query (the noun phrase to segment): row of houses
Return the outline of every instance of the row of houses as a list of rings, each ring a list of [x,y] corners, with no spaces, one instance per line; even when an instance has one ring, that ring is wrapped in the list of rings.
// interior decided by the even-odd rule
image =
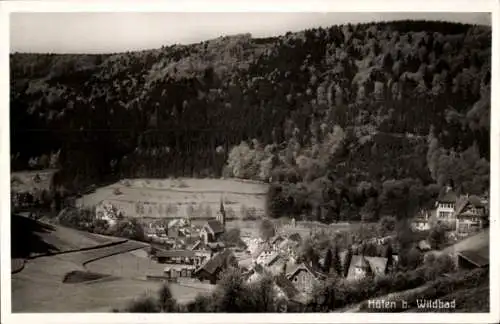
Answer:
[[[281,296],[294,303],[306,304],[313,292],[314,288],[320,285],[328,278],[329,274],[324,272],[321,268],[313,264],[304,262],[294,267],[289,271],[280,272],[276,273],[264,265],[260,264],[255,264],[246,274],[246,279],[248,283],[258,282],[264,275],[268,275],[276,279],[276,288]],[[352,281],[359,280],[368,276],[373,277],[380,276],[385,274],[392,270],[391,266],[394,266],[397,261],[397,256],[392,265],[388,263],[388,259],[383,257],[371,257],[359,255],[353,255],[350,263],[346,280]],[[343,257],[346,257],[344,252]]]
[[[152,248],[151,256],[159,263],[166,264],[163,275],[167,279],[173,279],[185,277],[192,277],[200,279],[202,281],[207,280],[211,283],[215,283],[219,279],[219,275],[225,267],[225,260],[230,257],[232,252],[226,248],[225,243],[221,240],[222,236],[225,232],[226,217],[222,201],[220,210],[215,219],[209,220],[199,229],[194,227],[188,222],[182,219],[173,220],[168,223],[164,229],[166,239],[176,242],[182,241],[182,237],[189,238],[192,244],[178,244],[173,246],[182,247],[182,249],[172,249],[168,250]],[[177,270],[180,265],[182,270]]]
[[[455,230],[456,235],[463,237],[479,231],[488,225],[489,221],[489,201],[487,197],[481,197],[474,195],[459,195],[454,192],[451,187],[447,187],[446,191],[436,201],[434,210],[428,211],[423,210],[413,219],[413,228],[417,230],[430,230],[434,218],[436,222],[440,222],[448,225]]]

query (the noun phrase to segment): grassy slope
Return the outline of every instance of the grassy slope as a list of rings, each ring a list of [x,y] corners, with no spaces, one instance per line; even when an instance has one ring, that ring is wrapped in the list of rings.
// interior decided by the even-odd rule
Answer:
[[[20,216],[11,216],[11,228],[12,258],[30,258],[48,254],[60,253],[80,249],[92,248],[105,244],[122,241],[124,239],[99,235],[80,231],[60,226],[47,224]]]
[[[63,284],[62,280],[67,273],[73,271],[85,271],[84,263],[97,258],[101,258],[110,255],[144,247],[143,243],[128,241],[111,246],[99,248],[99,246],[113,242],[120,242],[124,239],[103,236],[79,231],[59,226],[49,225],[19,216],[12,216],[12,241],[13,251],[12,255],[19,258],[12,262],[15,266],[21,258],[38,256],[29,260],[21,271],[12,275],[12,308],[13,312],[85,311],[97,309],[105,305],[118,305],[123,300],[123,296],[136,296],[137,292],[158,287],[158,283],[138,283],[132,280],[119,280],[115,282],[105,282],[77,285]],[[66,252],[70,250],[84,248],[97,248],[85,251],[44,256],[46,254]]]
[[[138,257],[130,253],[124,253],[100,259],[83,266],[86,261],[97,257],[125,251],[134,247],[130,244],[125,243],[114,247],[40,258],[32,260],[21,273],[13,275],[12,286],[13,312],[86,312],[109,311],[114,307],[122,308],[129,301],[143,294],[154,294],[160,286],[160,283],[138,279],[149,273],[157,273],[163,270],[164,266],[152,263],[149,259]],[[82,271],[87,270],[120,276],[117,280],[77,284],[65,284],[61,281],[67,273],[76,270]],[[177,284],[172,284],[171,289],[174,296],[180,302],[191,300],[198,294],[208,291],[203,287],[189,287]]]
[[[12,303],[14,312],[57,312],[66,311],[71,312],[94,311],[105,306],[108,310],[112,307],[123,306],[122,302],[131,298],[139,293],[157,289],[159,283],[151,283],[128,279],[98,282],[91,284],[81,284],[75,285],[62,283],[64,276],[71,271],[85,271],[84,263],[91,260],[144,247],[142,243],[128,241],[115,246],[59,255],[36,258],[27,263],[22,271],[12,276]]]

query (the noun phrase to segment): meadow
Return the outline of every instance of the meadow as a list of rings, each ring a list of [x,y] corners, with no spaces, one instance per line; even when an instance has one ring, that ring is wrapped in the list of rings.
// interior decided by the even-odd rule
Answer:
[[[88,207],[92,207],[104,201],[111,203],[131,217],[166,218],[186,217],[190,215],[194,218],[205,218],[216,214],[220,207],[220,201],[222,200],[230,218],[240,218],[244,209],[254,209],[256,214],[263,215],[267,185],[263,183],[230,179],[186,179],[135,179],[131,180],[125,179],[111,185],[99,188],[94,192],[83,196],[77,200],[77,204]]]

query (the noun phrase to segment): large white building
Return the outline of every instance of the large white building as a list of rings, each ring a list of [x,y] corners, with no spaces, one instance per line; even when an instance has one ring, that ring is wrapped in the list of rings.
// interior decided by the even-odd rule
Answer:
[[[445,222],[454,223],[455,221],[454,216],[456,205],[458,198],[457,194],[449,187],[446,190],[445,194],[436,201],[436,216],[437,220]]]

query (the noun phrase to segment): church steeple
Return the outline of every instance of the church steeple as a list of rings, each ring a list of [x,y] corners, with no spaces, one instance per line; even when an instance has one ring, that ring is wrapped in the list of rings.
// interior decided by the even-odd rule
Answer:
[[[222,197],[221,196],[220,203],[220,212],[219,210],[220,216],[220,221],[225,229],[226,221],[226,215],[225,211]]]

